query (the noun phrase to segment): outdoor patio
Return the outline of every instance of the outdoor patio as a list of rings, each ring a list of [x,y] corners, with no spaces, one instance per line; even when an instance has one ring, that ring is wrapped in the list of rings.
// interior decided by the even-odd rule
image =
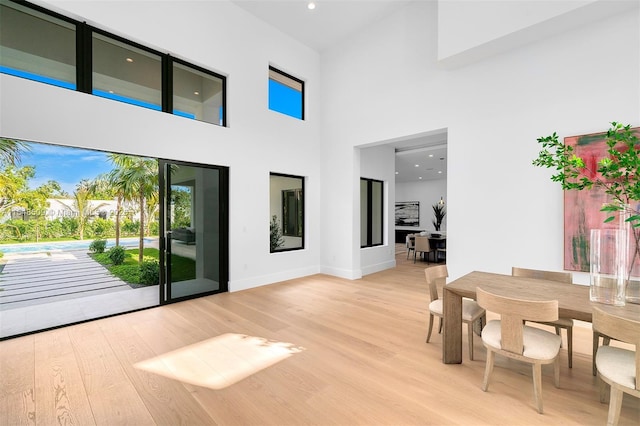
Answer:
[[[0,327],[0,338],[42,329],[157,305],[159,298],[157,285],[134,289],[123,281],[113,276],[101,265],[90,258],[85,250],[46,252],[30,254],[8,254],[2,259],[6,261],[0,277]]]

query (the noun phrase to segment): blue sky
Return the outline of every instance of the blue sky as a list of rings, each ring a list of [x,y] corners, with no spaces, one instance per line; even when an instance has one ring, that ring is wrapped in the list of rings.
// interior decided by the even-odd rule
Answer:
[[[35,165],[36,175],[29,183],[30,188],[34,189],[49,180],[55,180],[61,185],[62,189],[71,194],[80,180],[85,179],[92,179],[100,174],[108,172],[113,168],[105,152],[95,151],[36,143],[29,143],[30,150],[22,153],[20,166]]]

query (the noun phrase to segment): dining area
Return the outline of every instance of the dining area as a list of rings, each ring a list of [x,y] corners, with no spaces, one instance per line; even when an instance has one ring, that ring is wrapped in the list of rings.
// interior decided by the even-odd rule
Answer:
[[[408,260],[412,255],[414,264],[418,260],[428,263],[446,263],[446,244],[447,240],[445,232],[420,232],[422,233],[408,234],[406,236],[406,243],[407,258]]]
[[[430,287],[441,288],[441,297],[431,289],[429,329],[427,343],[430,339],[433,315],[440,317],[442,364],[462,364],[479,359],[477,345],[474,358],[474,338],[481,341],[486,351],[484,376],[478,385],[484,392],[495,392],[491,386],[495,380],[494,364],[500,366],[501,374],[509,374],[517,364],[516,374],[521,374],[531,365],[529,372],[533,397],[530,389],[519,389],[518,404],[528,404],[543,415],[543,393],[552,385],[560,390],[573,388],[573,383],[565,383],[566,379],[596,381],[600,403],[609,405],[607,417],[597,424],[618,425],[623,402],[634,409],[640,423],[640,381],[637,376],[640,369],[640,304],[627,303],[623,306],[614,306],[590,301],[588,285],[573,284],[570,272],[543,271],[513,267],[511,275],[478,271],[473,271],[449,281],[445,264],[425,269],[426,280]],[[591,365],[588,371],[577,372],[572,366],[575,350],[574,340],[579,342],[578,358],[588,357]],[[463,337],[466,333],[469,361],[463,360]],[[590,339],[591,347],[584,346]]]

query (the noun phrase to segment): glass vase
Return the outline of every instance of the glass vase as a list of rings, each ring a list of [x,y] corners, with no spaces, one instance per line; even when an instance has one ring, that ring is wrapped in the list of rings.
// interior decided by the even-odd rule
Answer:
[[[626,303],[640,304],[640,277],[638,273],[638,265],[640,262],[640,251],[638,247],[638,242],[640,239],[640,230],[632,227],[628,224],[629,241],[628,264],[627,279],[628,277],[625,293]]]
[[[628,252],[628,233],[626,229],[610,228],[612,229],[592,229],[590,239],[590,301],[617,306],[625,306],[625,295]]]

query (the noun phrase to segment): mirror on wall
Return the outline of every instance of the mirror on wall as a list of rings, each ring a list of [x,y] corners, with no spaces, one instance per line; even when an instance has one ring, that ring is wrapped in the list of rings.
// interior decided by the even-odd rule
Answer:
[[[304,248],[304,177],[290,175],[277,173],[270,173],[270,253],[276,252],[294,250]]]

